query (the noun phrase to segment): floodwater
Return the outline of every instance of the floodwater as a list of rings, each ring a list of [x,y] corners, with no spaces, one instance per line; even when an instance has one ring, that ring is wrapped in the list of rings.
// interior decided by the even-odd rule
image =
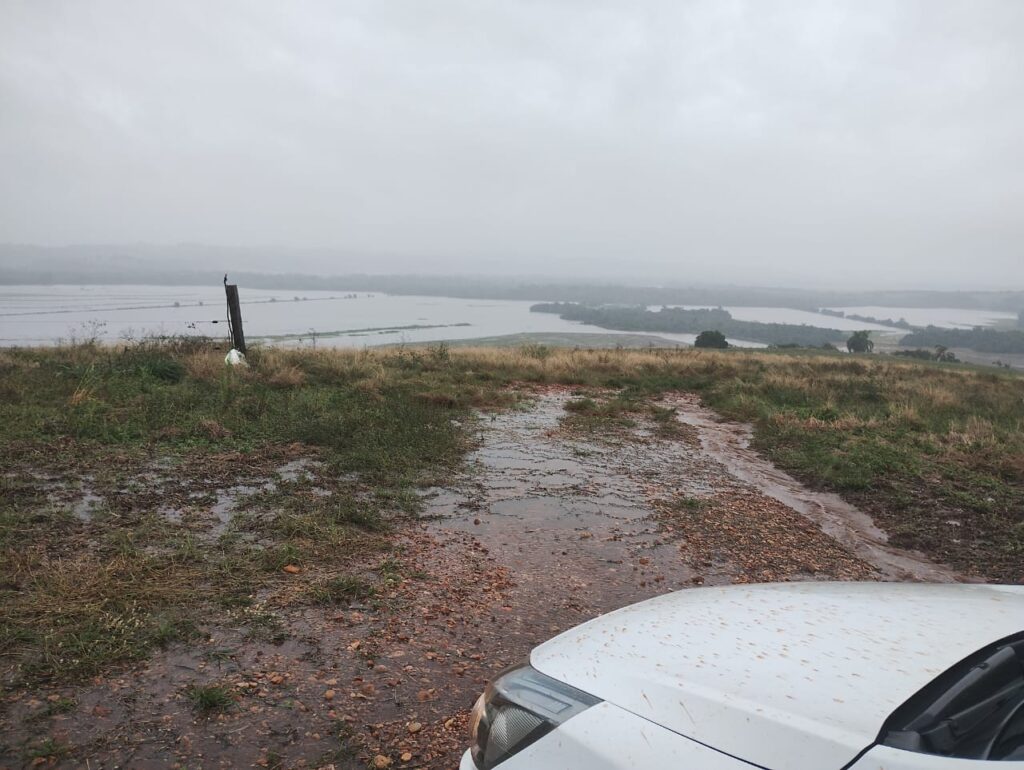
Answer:
[[[953,308],[911,308],[869,306],[845,307],[833,308],[848,313],[885,320],[891,319],[897,321],[902,318],[914,326],[926,326],[930,325],[943,328],[972,328],[976,326],[988,326],[1003,321],[1016,321],[1017,316],[1012,313],[988,310]],[[844,319],[834,319],[840,322]],[[857,323],[855,320],[847,323]],[[833,328],[847,328],[837,326]]]
[[[530,312],[531,301],[486,300],[344,292],[251,290],[241,286],[240,290],[246,340],[278,344],[359,347],[444,340],[465,340],[526,333],[593,333],[612,337],[624,333],[564,320],[553,314]],[[227,336],[225,300],[222,288],[150,286],[0,286],[0,345],[48,345],[63,341],[93,339],[112,341],[156,335]],[[693,344],[694,334],[657,334],[658,338],[680,345]],[[756,343],[743,343],[753,347],[764,347]]]
[[[545,333],[556,334],[589,333],[610,337],[627,334],[562,319],[554,314],[530,312],[531,301],[489,300],[344,292],[255,290],[240,287],[247,340],[276,344],[361,347],[403,343],[469,340],[515,334]],[[48,345],[63,341],[93,339],[112,341],[158,335],[204,335],[226,338],[225,301],[221,287],[119,286],[0,286],[0,345]],[[880,318],[905,318],[912,323],[965,328],[1013,317],[997,311],[864,307],[843,310]],[[788,308],[762,307],[727,307],[737,320],[811,325],[844,330],[865,329],[902,335],[902,330]],[[662,333],[648,336],[681,345],[693,344],[695,335]],[[741,347],[765,347],[758,343],[730,340]]]

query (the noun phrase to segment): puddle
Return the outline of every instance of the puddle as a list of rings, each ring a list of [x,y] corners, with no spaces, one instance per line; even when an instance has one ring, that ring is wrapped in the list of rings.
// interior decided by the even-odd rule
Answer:
[[[49,477],[33,474],[45,483],[50,501],[57,505],[66,506],[74,518],[83,523],[90,523],[93,519],[95,512],[105,506],[107,501],[103,496],[96,493],[92,485],[96,479],[90,475],[83,476],[78,482],[71,484],[66,480],[55,477]]]
[[[216,501],[210,508],[208,512],[213,518],[211,525],[207,531],[207,536],[213,539],[219,538],[228,528],[233,520],[237,505],[240,499],[260,491],[273,491],[276,487],[275,483],[269,481],[259,486],[249,485],[237,485],[216,492]]]
[[[91,522],[94,512],[105,504],[105,499],[86,488],[72,507],[71,512],[74,517],[83,522]]]
[[[309,458],[298,458],[279,466],[274,472],[274,477],[253,483],[241,484],[204,491],[192,491],[185,496],[190,505],[183,506],[164,505],[157,510],[163,518],[170,523],[179,525],[193,523],[203,525],[194,533],[205,541],[215,541],[227,532],[232,523],[240,501],[249,496],[261,492],[272,492],[278,489],[278,479],[285,482],[310,481],[316,479],[314,470],[322,464]],[[317,487],[311,490],[312,494],[319,496],[328,496],[330,491]],[[203,506],[200,501],[213,497],[213,503]],[[191,509],[193,504],[196,508],[195,512]]]
[[[276,473],[282,480],[292,482],[300,480],[312,480],[315,476],[313,469],[320,467],[323,464],[309,458],[303,458],[301,457],[288,462],[277,468]]]
[[[430,490],[424,502],[424,515],[431,519],[430,530],[439,533],[461,532],[472,536],[496,563],[512,567],[518,601],[536,611],[536,625],[565,623],[564,602],[567,598],[590,613],[604,612],[658,592],[693,584],[696,572],[680,558],[676,546],[663,542],[645,491],[648,476],[658,475],[666,457],[640,452],[633,445],[607,446],[573,438],[558,430],[568,393],[541,394],[530,409],[505,412],[481,420],[480,445],[467,459],[468,472],[448,488]]]
[[[92,485],[96,477],[89,475],[82,476],[79,480],[71,481],[61,476],[30,471],[28,475],[37,482],[45,492],[48,500],[53,506],[67,510],[78,521],[88,524],[92,521],[95,512],[106,505],[105,497],[96,493]],[[18,478],[18,473],[5,473],[4,477],[13,479]]]

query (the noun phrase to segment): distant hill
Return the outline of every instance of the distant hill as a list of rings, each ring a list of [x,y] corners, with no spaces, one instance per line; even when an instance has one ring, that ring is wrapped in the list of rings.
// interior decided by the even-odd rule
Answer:
[[[857,291],[698,285],[634,286],[597,281],[577,282],[518,277],[415,275],[370,275],[357,270],[375,262],[373,255],[342,253],[335,255],[339,270],[348,270],[347,274],[323,275],[272,272],[266,265],[294,264],[300,252],[236,249],[189,244],[167,246],[139,245],[93,245],[50,247],[0,243],[0,284],[112,284],[207,285],[219,283],[224,272],[229,272],[233,281],[251,288],[292,290],[369,291],[397,294],[583,303],[582,304],[745,306],[788,307],[816,312],[823,307],[863,306],[914,307],[941,307],[1019,312],[1024,308],[1024,291],[965,291],[899,290]]]

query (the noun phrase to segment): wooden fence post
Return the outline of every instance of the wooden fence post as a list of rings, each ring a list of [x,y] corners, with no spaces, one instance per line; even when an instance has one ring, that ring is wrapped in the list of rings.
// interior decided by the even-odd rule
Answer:
[[[245,355],[246,349],[243,330],[238,289],[237,285],[225,283],[225,287],[229,314],[229,326],[232,338],[232,347]]]

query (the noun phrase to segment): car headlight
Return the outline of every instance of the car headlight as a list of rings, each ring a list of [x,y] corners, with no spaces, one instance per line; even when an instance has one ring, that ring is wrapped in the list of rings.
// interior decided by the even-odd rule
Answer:
[[[575,715],[600,702],[599,699],[540,673],[526,663],[505,671],[485,689],[473,708],[471,719],[473,742],[471,751],[474,762],[479,770],[490,770]]]

